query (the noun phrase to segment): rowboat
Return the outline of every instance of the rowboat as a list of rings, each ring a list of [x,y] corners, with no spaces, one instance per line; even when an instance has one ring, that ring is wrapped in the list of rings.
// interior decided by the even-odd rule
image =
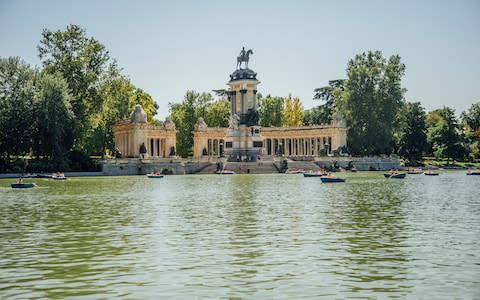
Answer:
[[[468,170],[467,173],[467,175],[480,175],[480,170]]]
[[[407,171],[408,174],[422,174],[423,172],[423,170],[419,168],[409,168]]]
[[[57,180],[67,180],[67,178],[64,174],[64,173],[57,172],[57,173],[52,174],[51,177],[52,179]]]
[[[426,176],[437,176],[440,174],[437,172],[432,171],[428,171],[424,173]]]
[[[390,173],[384,173],[384,177],[394,179],[402,179],[406,177],[406,173],[398,173],[394,174]]]
[[[333,183],[344,182],[347,180],[345,179],[336,177],[332,177],[324,176],[325,177],[320,177],[320,178],[323,184],[324,183]]]
[[[146,177],[154,179],[158,178],[162,178],[165,176],[161,174],[151,173],[150,173],[146,175],[148,176]]]
[[[32,188],[38,186],[34,183],[12,183],[11,186],[13,188]]]
[[[216,174],[223,175],[231,175],[235,174],[235,172],[230,170],[220,170],[222,171],[217,171]]]
[[[303,173],[303,176],[306,177],[320,177],[328,175],[327,174],[327,173],[322,171],[319,171],[315,172],[309,172]]]
[[[302,169],[289,169],[284,173],[287,174],[302,174],[306,172]]]

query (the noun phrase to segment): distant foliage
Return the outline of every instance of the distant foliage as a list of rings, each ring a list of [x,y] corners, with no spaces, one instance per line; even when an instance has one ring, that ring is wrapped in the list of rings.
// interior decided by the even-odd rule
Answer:
[[[324,104],[305,112],[305,124],[311,125],[320,124],[327,124],[331,122],[333,118],[333,115],[336,109],[336,102],[335,96],[344,91],[345,89],[346,79],[337,79],[335,80],[330,80],[329,85],[324,87],[318,88],[314,90],[314,100],[319,100],[324,102]]]
[[[302,103],[298,97],[292,98],[290,94],[284,101],[283,116],[283,127],[294,126],[302,126],[304,121],[304,109]]]
[[[470,152],[470,159],[480,159],[480,102],[476,102],[478,103],[473,104],[469,109],[461,114],[461,123],[463,127],[468,149]]]
[[[428,130],[428,140],[431,146],[434,155],[437,158],[457,159],[462,160],[466,158],[468,154],[468,150],[465,143],[464,137],[458,123],[454,110],[448,107],[445,107],[430,113],[430,122]]]
[[[209,127],[227,127],[230,115],[230,108],[229,103],[225,98],[215,101],[211,94],[207,93],[200,93],[193,91],[187,91],[187,92],[182,103],[169,103],[172,120],[176,123],[177,135],[177,155],[184,157],[193,156],[193,137],[192,132],[199,117],[202,117]]]
[[[284,99],[281,97],[272,97],[270,94],[264,97],[259,93],[258,95],[257,93],[259,118],[260,126],[267,127],[281,127],[283,123],[283,115]]]
[[[425,111],[419,102],[407,102],[399,113],[399,120],[397,136],[397,146],[398,148],[397,153],[412,162],[421,160],[424,152],[428,150],[427,138],[426,117]]]

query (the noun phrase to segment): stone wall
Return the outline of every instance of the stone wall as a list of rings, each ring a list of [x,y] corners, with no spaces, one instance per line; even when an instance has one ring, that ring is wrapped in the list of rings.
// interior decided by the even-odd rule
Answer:
[[[107,176],[137,175],[143,175],[153,172],[167,170],[173,174],[192,174],[197,173],[211,164],[207,162],[193,162],[173,161],[175,160],[167,161],[150,160],[130,159],[118,159],[116,160],[109,160],[104,162],[103,167],[103,173]]]
[[[389,170],[393,168],[400,169],[401,167],[399,158],[385,157],[321,157],[319,158],[315,158],[315,162],[318,166],[323,167],[333,167],[336,163],[336,167],[347,168],[351,165],[360,171],[379,170]]]

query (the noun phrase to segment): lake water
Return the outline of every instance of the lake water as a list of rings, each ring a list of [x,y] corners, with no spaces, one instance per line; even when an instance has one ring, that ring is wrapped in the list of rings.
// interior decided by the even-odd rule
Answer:
[[[143,176],[72,178],[67,181],[29,180],[38,184],[38,188],[27,190],[10,189],[11,179],[0,179],[0,299],[31,298],[103,298],[148,299],[172,298],[189,299],[307,299],[376,298],[471,299],[480,297],[480,176],[466,176],[464,171],[446,171],[439,176],[409,175],[403,180],[385,179],[379,172],[339,173],[348,180],[343,184],[322,184],[318,178],[305,178],[301,175],[272,174],[268,175],[198,175],[168,176],[162,179],[149,179]]]

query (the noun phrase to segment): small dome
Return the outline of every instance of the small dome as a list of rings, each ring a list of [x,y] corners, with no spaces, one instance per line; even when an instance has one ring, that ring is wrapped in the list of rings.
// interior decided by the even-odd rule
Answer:
[[[256,73],[252,70],[247,68],[243,69],[238,69],[233,72],[230,76],[230,81],[232,81],[244,79],[251,79],[256,80],[256,77],[257,73]]]
[[[137,104],[138,105],[135,105],[134,109],[130,115],[130,119],[131,123],[147,123],[147,115],[145,111],[143,109],[141,105]]]

